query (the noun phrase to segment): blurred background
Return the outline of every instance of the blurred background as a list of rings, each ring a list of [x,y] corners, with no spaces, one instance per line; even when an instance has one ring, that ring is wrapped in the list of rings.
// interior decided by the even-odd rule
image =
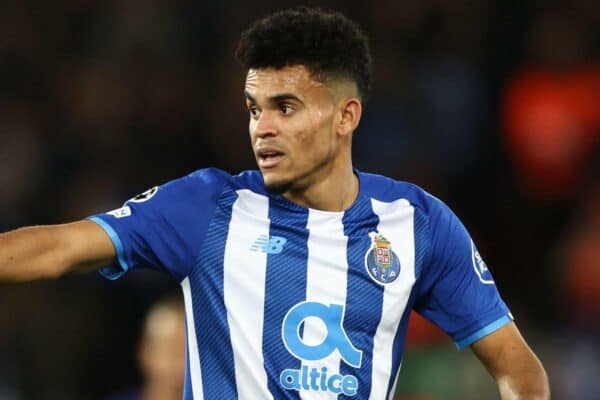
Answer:
[[[414,182],[446,201],[469,228],[520,328],[548,369],[555,399],[600,399],[600,46],[600,1],[497,0],[493,1],[383,0],[371,3],[347,0],[302,3],[340,10],[360,23],[370,35],[375,71],[374,93],[355,138],[355,167]],[[234,172],[255,167],[250,149],[242,90],[246,71],[234,62],[233,53],[240,32],[255,18],[296,2],[257,1],[123,0],[3,0],[0,15],[0,232],[26,225],[61,223],[119,207],[123,201],[150,187],[210,165]],[[136,353],[145,313],[157,299],[179,290],[177,282],[157,272],[135,271],[119,281],[109,283],[96,274],[65,277],[57,281],[0,286],[0,399],[97,399],[140,386],[143,378]],[[413,318],[408,348],[398,386],[399,399],[497,399],[493,382],[468,349],[458,353],[444,335],[421,319]]]

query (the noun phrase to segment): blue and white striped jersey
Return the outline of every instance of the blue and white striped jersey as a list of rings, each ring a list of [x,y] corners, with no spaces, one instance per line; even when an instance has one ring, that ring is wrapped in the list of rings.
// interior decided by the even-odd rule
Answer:
[[[181,282],[185,301],[188,357],[184,399],[389,399],[393,395],[403,353],[409,315],[412,308],[442,328],[462,348],[508,323],[512,318],[466,229],[445,204],[416,186],[377,175],[358,173],[361,188],[354,204],[344,212],[329,212],[304,208],[278,195],[267,194],[259,171],[248,171],[234,177],[217,169],[205,169],[148,191],[130,200],[120,209],[92,217],[110,236],[118,253],[118,264],[100,271],[110,279],[115,279],[131,269],[140,267],[161,268]]]

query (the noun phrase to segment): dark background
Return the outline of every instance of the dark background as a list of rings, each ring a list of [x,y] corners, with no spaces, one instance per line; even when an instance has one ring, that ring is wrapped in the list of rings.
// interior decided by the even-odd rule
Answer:
[[[355,137],[355,167],[415,182],[448,203],[468,227],[525,336],[547,366],[556,399],[599,399],[600,200],[598,139],[600,130],[600,2],[594,0],[552,1],[389,0],[366,3],[355,1],[303,2],[342,11],[362,25],[370,36],[375,72],[374,94]],[[252,20],[274,10],[297,4],[271,1],[106,0],[3,1],[0,9],[0,232],[27,225],[62,223],[118,207],[127,199],[152,186],[211,165],[233,172],[255,167],[247,132],[248,119],[242,94],[245,71],[234,62],[233,53],[239,34]],[[137,270],[118,282],[107,282],[95,274],[63,277],[57,281],[0,286],[0,399],[97,399],[140,382],[133,353],[144,312],[153,301],[179,286],[166,275]],[[450,374],[470,363],[469,351],[455,360],[450,342],[414,340],[404,370],[422,373],[400,381],[398,392],[424,399],[491,398],[472,378],[480,375],[490,384],[481,367],[463,372],[466,379]],[[448,368],[433,381],[418,383],[446,361]],[[451,380],[456,389],[443,389],[445,380]]]

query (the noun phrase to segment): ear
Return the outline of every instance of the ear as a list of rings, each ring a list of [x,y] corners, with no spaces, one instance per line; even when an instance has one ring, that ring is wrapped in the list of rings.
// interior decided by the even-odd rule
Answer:
[[[338,115],[339,117],[337,131],[341,136],[349,136],[358,127],[362,113],[362,105],[359,99],[354,97],[350,98],[347,98],[341,101]]]

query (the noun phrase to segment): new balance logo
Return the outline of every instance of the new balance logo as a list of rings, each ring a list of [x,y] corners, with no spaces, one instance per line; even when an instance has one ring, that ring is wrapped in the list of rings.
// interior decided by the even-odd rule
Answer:
[[[252,245],[250,248],[251,251],[260,251],[269,254],[278,254],[282,252],[284,246],[287,241],[287,239],[283,237],[275,236],[260,235]]]

